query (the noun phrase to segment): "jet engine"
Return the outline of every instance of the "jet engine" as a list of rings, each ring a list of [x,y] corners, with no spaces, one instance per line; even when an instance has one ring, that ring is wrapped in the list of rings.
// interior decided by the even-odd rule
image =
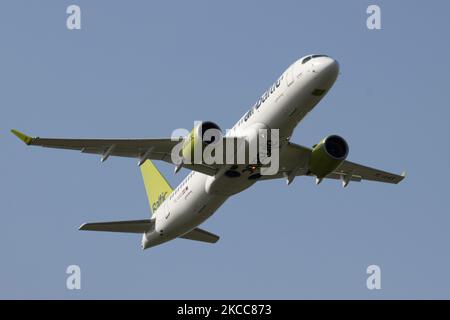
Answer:
[[[181,152],[184,163],[192,163],[201,162],[203,158],[203,151],[206,146],[218,141],[218,139],[221,139],[223,135],[221,130],[219,126],[213,122],[210,121],[200,122],[201,123],[196,124],[192,130],[184,140]]]
[[[326,137],[319,143],[313,147],[309,163],[309,171],[313,174],[320,180],[327,176],[329,174],[336,170],[339,166],[347,157],[349,150],[347,142],[341,137],[337,135],[331,135]]]

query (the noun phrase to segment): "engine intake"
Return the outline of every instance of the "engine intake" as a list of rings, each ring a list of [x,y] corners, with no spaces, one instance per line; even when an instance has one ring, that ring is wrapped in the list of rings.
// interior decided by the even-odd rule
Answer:
[[[321,179],[325,177],[332,172],[347,158],[349,150],[347,142],[341,137],[337,135],[330,135],[322,140],[321,142],[313,147],[309,164],[309,171],[314,174],[317,178]]]
[[[215,123],[210,121],[205,121],[207,122],[202,122],[199,127],[200,128],[200,132],[204,145],[208,145],[215,142],[215,136],[207,133],[210,130],[217,130],[218,132],[222,132],[219,126]]]
[[[202,160],[203,150],[205,146],[212,144],[222,137],[222,132],[219,126],[213,122],[209,121],[198,123],[184,140],[182,151],[183,159],[183,163],[196,163],[197,160]]]

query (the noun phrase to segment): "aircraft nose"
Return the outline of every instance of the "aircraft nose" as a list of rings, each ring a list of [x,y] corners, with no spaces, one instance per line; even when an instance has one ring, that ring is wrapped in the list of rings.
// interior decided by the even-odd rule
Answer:
[[[313,62],[314,67],[313,68],[314,72],[319,74],[324,77],[331,80],[331,79],[335,80],[336,79],[339,72],[339,63],[334,59],[330,57],[321,57],[314,59]]]

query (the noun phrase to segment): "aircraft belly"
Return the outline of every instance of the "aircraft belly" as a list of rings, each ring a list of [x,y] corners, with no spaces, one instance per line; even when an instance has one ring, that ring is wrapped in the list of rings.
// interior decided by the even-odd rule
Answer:
[[[169,240],[180,236],[190,231],[206,220],[208,218],[223,204],[228,197],[220,195],[210,195],[205,192],[204,185],[206,175],[198,174],[199,178],[186,186],[185,194],[181,197],[177,197],[177,195],[168,203],[166,212],[159,218],[162,219],[161,223],[157,224],[158,232]],[[183,190],[179,190],[178,192],[183,192]],[[203,176],[200,180],[200,175]]]
[[[238,193],[248,188],[257,181],[248,178],[252,176],[252,172],[245,168],[248,166],[240,166],[235,169],[229,171],[237,172],[236,175],[239,174],[238,178],[237,176],[227,176],[226,174],[219,177],[208,177],[205,187],[208,194],[213,195],[217,195],[230,196]]]
[[[180,209],[177,213],[173,220],[167,225],[166,230],[168,234],[173,235],[180,236],[190,231],[195,228],[202,223],[212,215],[225,201],[228,197],[219,196],[215,196],[207,195],[207,196],[197,203],[193,203]]]

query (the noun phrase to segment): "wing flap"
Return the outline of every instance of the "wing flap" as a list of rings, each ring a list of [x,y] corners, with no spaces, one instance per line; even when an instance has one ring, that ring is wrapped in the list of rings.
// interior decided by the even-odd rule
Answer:
[[[331,179],[340,180],[344,178],[342,177],[347,175],[346,174],[335,172],[326,176],[326,178]],[[349,181],[353,181],[360,182],[362,179],[362,177],[357,175],[352,174],[349,180]]]
[[[397,184],[402,181],[405,177],[407,173],[404,172],[400,175],[373,168],[355,163],[348,161],[344,161],[342,164],[334,174],[340,175],[341,174],[349,174],[361,177],[364,180],[375,181],[387,183]]]
[[[214,234],[200,228],[196,228],[191,231],[187,233],[182,236],[180,236],[180,238],[197,241],[211,243],[216,243],[219,239],[220,237]]]

